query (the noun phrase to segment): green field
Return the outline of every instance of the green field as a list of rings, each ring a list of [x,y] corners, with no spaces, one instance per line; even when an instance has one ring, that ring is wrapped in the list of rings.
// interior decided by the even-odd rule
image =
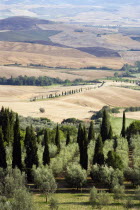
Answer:
[[[122,118],[120,117],[121,118],[111,116],[111,122],[114,133],[115,134],[120,135],[122,127]],[[135,119],[130,119],[126,118],[126,127],[128,127],[134,120]]]
[[[63,210],[78,210],[93,209],[90,204],[89,199],[89,193],[56,193],[56,194],[52,196],[52,197],[56,199],[58,203],[58,209]],[[121,200],[114,200],[112,194],[110,194],[110,204],[107,205],[103,207],[102,205],[102,209],[105,210],[124,210],[124,204],[129,197],[130,196],[128,195]],[[33,196],[35,204],[38,210],[43,210],[50,209],[49,202],[49,200],[47,204],[45,200],[46,199],[44,195],[37,194]],[[130,208],[133,209],[139,209],[140,207],[139,203],[137,200],[133,200],[133,197],[131,194],[132,197],[129,198],[132,198],[134,205],[135,208]],[[93,208],[96,209],[100,209],[98,208]]]

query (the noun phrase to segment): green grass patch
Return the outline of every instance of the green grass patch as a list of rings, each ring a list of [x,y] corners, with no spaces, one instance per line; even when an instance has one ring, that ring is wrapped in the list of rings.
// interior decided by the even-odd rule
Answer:
[[[52,195],[52,197],[56,199],[58,203],[58,209],[65,210],[84,210],[89,209],[87,210],[93,209],[90,204],[89,199],[89,193],[78,193],[74,192],[76,193],[57,193],[54,195]],[[124,196],[124,199],[120,200],[113,200],[113,197],[111,203],[105,206],[102,206],[102,210],[124,210],[124,206],[123,205],[126,201],[126,199],[131,199],[133,203],[133,207],[137,207],[135,208],[139,209],[139,201],[135,200],[132,195],[128,195]],[[48,203],[45,202],[45,196],[41,195],[36,195],[34,194],[33,196],[35,204],[38,210],[43,210],[50,209],[49,202],[49,201],[51,198],[51,195],[48,199]],[[109,195],[112,197],[112,194]]]
[[[114,134],[120,135],[120,134],[122,127],[122,118],[121,117],[117,117],[111,116],[111,120],[110,118],[111,122],[111,123],[113,130]],[[126,128],[135,120],[133,119],[132,119],[126,118]]]

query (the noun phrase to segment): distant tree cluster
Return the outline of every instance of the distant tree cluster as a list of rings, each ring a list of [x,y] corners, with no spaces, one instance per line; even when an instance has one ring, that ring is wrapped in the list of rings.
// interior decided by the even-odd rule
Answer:
[[[125,109],[125,112],[135,112],[140,111],[140,107],[129,107]]]

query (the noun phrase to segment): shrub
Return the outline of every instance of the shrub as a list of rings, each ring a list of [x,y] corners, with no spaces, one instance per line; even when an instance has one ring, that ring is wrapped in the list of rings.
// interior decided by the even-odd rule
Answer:
[[[90,191],[90,196],[89,200],[92,207],[93,209],[97,204],[98,193],[97,190],[94,186]]]
[[[29,192],[28,193],[26,189],[22,190],[24,189],[18,189],[20,190],[16,190],[13,197],[12,206],[12,210],[26,210],[24,209],[31,210],[35,210],[35,206],[34,206],[31,194]]]
[[[135,191],[135,193],[136,199],[140,201],[140,186],[138,186]]]
[[[0,210],[12,210],[12,206],[10,200],[9,202],[5,196],[0,196]]]
[[[5,196],[8,197],[12,197],[15,191],[19,189],[24,189],[25,187],[25,173],[21,173],[21,171],[20,170],[16,168],[17,169],[7,169],[5,172],[2,168],[0,171],[0,194]]]
[[[118,185],[117,185],[113,187],[112,191],[114,194],[114,199],[123,199],[123,198],[125,195],[125,191],[124,186]]]
[[[107,187],[111,190],[114,186],[119,184],[122,185],[123,183],[124,177],[123,172],[118,169],[116,169],[116,170],[111,167],[105,166],[107,165],[103,166],[93,165],[91,171],[91,175],[92,179],[96,182],[99,182],[103,185]]]
[[[43,108],[41,108],[39,109],[41,113],[45,113],[45,109]]]
[[[67,167],[66,176],[65,178],[67,183],[68,183],[70,187],[76,187],[78,191],[78,188],[80,188],[84,186],[87,180],[87,175],[86,170],[82,169],[80,165],[78,164],[72,164]]]
[[[50,209],[53,210],[57,210],[58,208],[58,202],[55,198],[51,198],[50,201]]]
[[[36,168],[35,165],[32,170],[32,173],[34,178],[34,182],[40,190],[46,194],[46,203],[47,201],[47,195],[51,193],[54,193],[56,191],[57,187],[57,185],[51,169],[48,168],[48,166],[44,166]]]
[[[140,169],[139,168],[131,169],[133,168],[130,168],[126,169],[124,174],[125,174],[126,179],[131,181],[133,184],[134,185],[136,186],[140,185]]]
[[[97,207],[100,209],[101,209],[105,206],[110,204],[112,199],[111,198],[109,193],[105,192],[102,192],[102,191],[98,193],[97,203]]]

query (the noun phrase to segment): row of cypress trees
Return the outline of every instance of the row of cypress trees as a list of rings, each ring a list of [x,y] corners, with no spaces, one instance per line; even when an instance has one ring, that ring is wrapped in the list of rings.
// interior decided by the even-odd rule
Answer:
[[[113,139],[113,134],[112,127],[110,122],[109,115],[108,111],[105,108],[103,111],[103,116],[101,125],[100,129],[100,133],[97,138],[95,144],[95,148],[93,160],[93,164],[96,164],[103,165],[105,162],[103,151],[104,142],[108,139]],[[88,144],[89,144],[91,140],[95,140],[95,132],[93,124],[93,121],[91,121],[90,126],[88,130],[88,135],[84,125],[83,128],[81,124],[79,124],[77,142],[79,146],[80,156],[80,163],[83,169],[87,170],[88,166],[88,153],[87,148],[88,150]],[[114,151],[110,151],[109,156],[115,158],[120,162],[120,160],[115,151],[117,146],[116,140],[114,137]],[[125,112],[123,112],[123,120],[121,134],[122,137],[125,137]],[[108,162],[109,164],[109,161]]]

